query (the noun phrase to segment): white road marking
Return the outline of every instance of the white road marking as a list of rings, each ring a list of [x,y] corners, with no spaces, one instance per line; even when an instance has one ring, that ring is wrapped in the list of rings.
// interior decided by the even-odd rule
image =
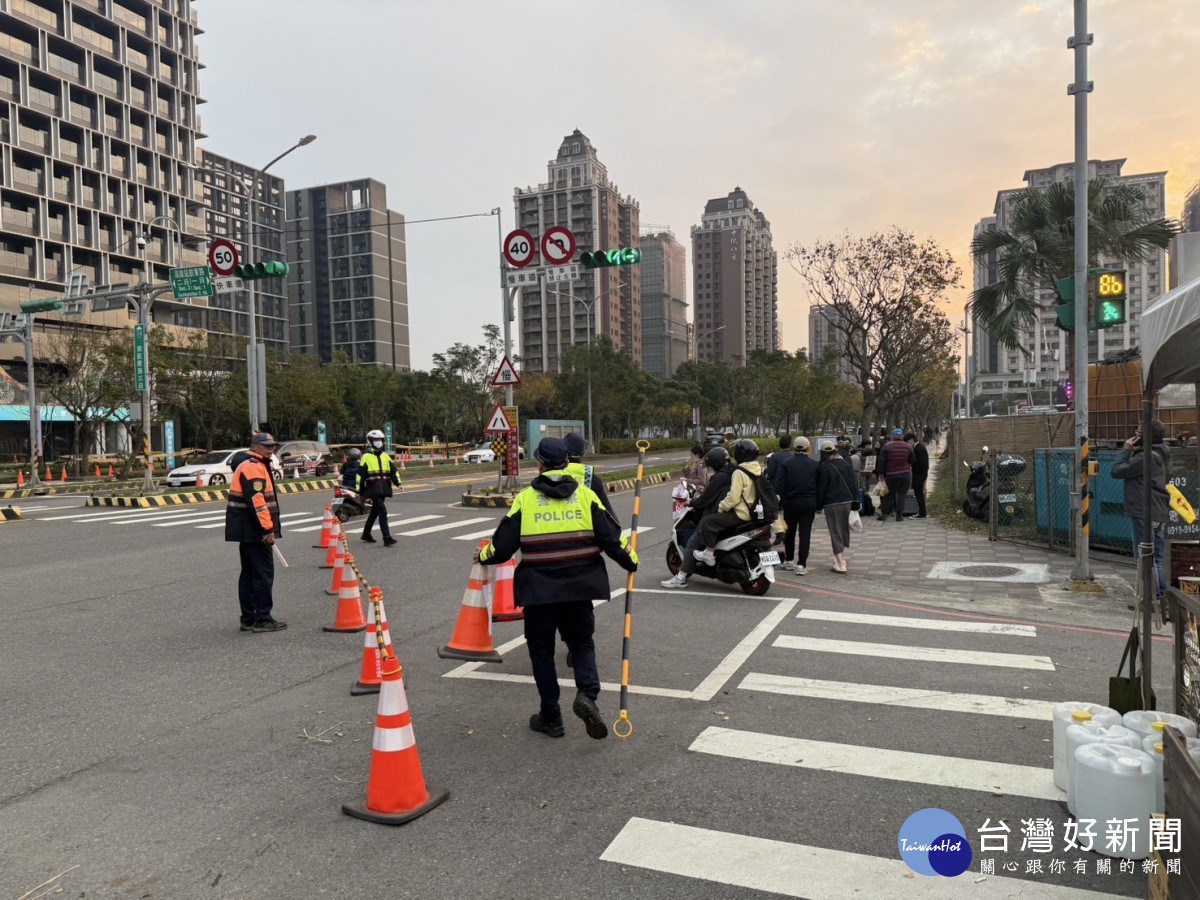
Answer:
[[[81,509],[81,503],[75,503],[47,506],[40,505],[31,507],[26,504],[22,505],[22,514],[27,515],[34,513],[70,508],[77,509]]]
[[[1032,626],[1011,624],[916,618],[807,609],[802,609],[796,616],[801,619],[859,624],[974,633],[999,634],[1008,634],[1029,637],[1037,637],[1036,628]]]
[[[869,684],[840,682],[752,672],[745,675],[738,688],[794,696],[883,705],[1012,717],[1050,722],[1056,702],[1039,700],[940,691]]]
[[[201,510],[193,508],[178,508],[165,511],[156,509],[139,511],[134,513],[117,516],[110,516],[99,519],[82,519],[80,523],[89,523],[93,521],[104,521],[110,524],[134,524],[159,520],[193,516],[199,513],[210,514],[218,510]]]
[[[799,597],[778,601],[777,605],[703,680],[693,692],[693,696],[702,700],[711,700],[737,670],[787,616],[799,601]]]
[[[438,514],[432,514],[396,520],[389,520],[389,525],[401,526],[405,526],[419,522],[445,518],[445,516]]]
[[[638,532],[639,535],[656,529],[654,526],[643,526],[639,525]],[[631,528],[626,528],[622,530],[622,535],[628,539],[631,535]]]
[[[482,538],[489,538],[494,534],[495,530],[494,528],[488,530],[470,533],[471,534],[453,536],[453,539],[462,541],[475,540]]]
[[[909,646],[782,635],[774,641],[773,646],[791,649],[907,660],[913,660],[1048,671],[1055,671],[1055,667],[1050,657],[980,651],[969,651],[935,647]]]
[[[629,820],[600,856],[604,861],[808,900],[842,900],[852,892],[855,896],[929,900],[953,900],[966,896],[997,900],[1018,900],[1036,895],[1051,900],[1115,900],[1119,896],[1050,884],[1044,881],[994,876],[983,878],[972,868],[954,878],[916,876],[900,858],[879,857],[634,817]]]
[[[879,778],[903,782],[956,788],[1055,801],[1065,800],[1066,794],[1053,783],[1053,769],[837,743],[709,726],[693,741],[688,750],[720,756],[801,768]]]
[[[120,508],[94,507],[85,513],[47,517],[44,521],[51,521],[94,518],[98,519],[150,513],[151,509],[130,507]],[[171,510],[171,512],[182,512],[185,510]]]
[[[297,521],[316,521],[324,517],[312,517],[311,514],[302,512],[282,513],[279,518],[281,523],[290,519],[294,520],[302,516],[307,517]],[[225,526],[224,514],[223,510],[220,515],[220,520],[212,524],[196,525],[195,527],[199,529],[210,529],[221,528]],[[189,524],[187,523],[169,522],[167,523],[158,523],[154,527],[170,527],[177,524]],[[207,521],[204,519],[198,519],[192,521]]]
[[[450,522],[435,526],[404,532],[400,532],[401,536],[417,536],[456,528],[485,521],[494,521],[489,517],[480,517]]]

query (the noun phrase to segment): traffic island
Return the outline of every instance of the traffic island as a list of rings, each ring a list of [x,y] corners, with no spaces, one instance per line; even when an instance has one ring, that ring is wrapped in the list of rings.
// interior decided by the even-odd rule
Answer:
[[[10,505],[0,509],[0,523],[4,523],[14,521],[20,521],[22,518],[20,508],[15,508]]]
[[[196,503],[223,502],[228,498],[229,487],[225,486],[217,489],[203,489],[157,495],[135,496],[97,496],[93,493],[86,501],[86,506],[127,507],[153,508],[179,506]],[[307,481],[280,481],[275,484],[277,494],[297,494],[331,490],[338,485],[338,479],[332,478]]]

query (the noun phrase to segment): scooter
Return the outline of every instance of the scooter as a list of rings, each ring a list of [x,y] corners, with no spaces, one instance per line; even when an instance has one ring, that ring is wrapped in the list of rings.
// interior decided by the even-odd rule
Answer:
[[[714,548],[717,563],[713,566],[697,561],[695,574],[730,584],[738,584],[744,593],[754,596],[764,596],[775,581],[774,567],[780,564],[779,554],[771,549],[771,524],[752,521],[741,526],[719,541]],[[668,544],[666,552],[666,564],[673,575],[678,574],[686,547],[697,525],[699,514],[687,504],[697,492],[695,486],[683,480],[673,492],[673,520],[672,539]]]
[[[973,463],[967,463],[964,459],[964,465],[970,468],[966,486],[966,497],[962,506],[963,512],[968,516],[979,519],[987,519],[989,515],[989,506],[991,489],[989,467],[986,459],[981,459]],[[982,450],[985,457],[989,447],[984,446]]]
[[[334,500],[331,506],[331,510],[338,520],[343,523],[356,516],[363,515],[371,504],[371,500],[364,500],[358,492],[344,486],[337,486],[334,491]]]
[[[999,482],[996,496],[997,508],[997,523],[1002,526],[1010,525],[1013,519],[1021,516],[1023,511],[1018,503],[1015,480],[1026,469],[1026,462],[1022,457],[1011,454],[1004,454],[996,458],[995,466]],[[970,464],[964,462],[969,468],[966,497],[963,504],[963,510],[966,515],[981,519],[988,519],[992,488],[988,464],[985,458]],[[989,450],[985,445],[982,450],[985,457]]]

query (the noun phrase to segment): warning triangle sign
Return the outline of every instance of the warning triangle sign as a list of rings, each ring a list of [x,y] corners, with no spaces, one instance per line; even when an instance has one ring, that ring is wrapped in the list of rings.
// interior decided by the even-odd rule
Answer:
[[[511,431],[511,425],[506,415],[502,406],[497,405],[493,414],[485,430],[485,433],[494,433]]]
[[[492,385],[497,387],[516,386],[520,385],[520,380],[509,358],[505,356],[493,380]]]

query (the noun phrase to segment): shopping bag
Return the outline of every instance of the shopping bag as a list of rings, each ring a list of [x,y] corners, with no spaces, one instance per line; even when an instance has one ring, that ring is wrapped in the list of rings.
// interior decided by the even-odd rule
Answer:
[[[849,513],[849,527],[850,531],[856,533],[861,532],[863,527],[860,513],[856,510],[851,510]]]
[[[1118,669],[1118,675],[1109,677],[1109,697],[1108,706],[1123,715],[1130,711],[1143,709],[1142,682],[1137,663],[1139,647],[1139,629],[1134,625],[1129,636]],[[1129,660],[1129,676],[1121,675],[1127,656]],[[1156,709],[1156,697],[1152,691],[1150,709]]]

